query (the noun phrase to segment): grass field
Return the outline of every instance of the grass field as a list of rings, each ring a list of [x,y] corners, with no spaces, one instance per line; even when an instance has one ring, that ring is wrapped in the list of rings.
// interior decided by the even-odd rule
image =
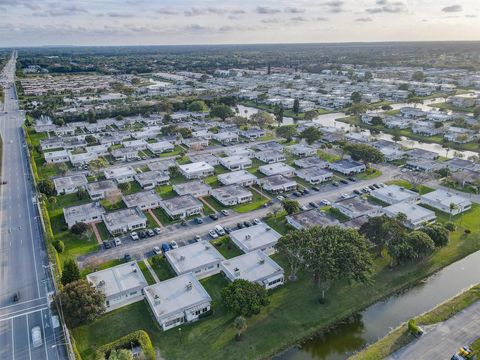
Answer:
[[[382,175],[382,173],[380,170],[372,168],[368,168],[366,172],[359,174],[356,176],[358,180],[367,180],[376,178]]]
[[[229,259],[243,254],[243,253],[231,240],[229,236],[225,236],[210,242],[215,246],[215,247],[225,258]]]
[[[435,324],[446,320],[475,302],[480,300],[480,283],[466,291],[448,300],[431,310],[415,318],[416,324],[420,326]],[[413,341],[416,338],[408,332],[407,324],[404,323],[392,331],[383,338],[368,347],[362,351],[349,358],[349,360],[381,360]]]
[[[226,283],[222,276],[218,275],[202,281],[213,300],[214,315],[194,324],[182,326],[181,346],[177,331],[159,332],[143,302],[106,314],[95,323],[72,330],[82,355],[90,355],[93,348],[138,329],[145,329],[159,348],[166,359],[222,359],[251,357],[266,358],[288,345],[294,344],[301,339],[360,310],[391,293],[420,280],[443,267],[475,251],[480,249],[480,230],[477,225],[480,214],[480,205],[475,205],[469,213],[455,217],[459,229],[452,233],[449,245],[436,251],[431,257],[423,261],[391,269],[389,259],[384,258],[376,259],[372,285],[349,285],[339,281],[333,284],[327,293],[327,299],[336,299],[323,305],[319,305],[320,289],[314,287],[310,275],[302,272],[296,282],[290,282],[270,294],[270,304],[263,309],[260,314],[248,318],[248,328],[241,342],[235,341],[232,323],[235,315],[227,312],[220,302],[219,293]],[[287,230],[284,219],[285,213],[279,213],[276,222],[271,216],[266,222],[282,233]],[[164,277],[170,271],[165,263],[156,272]],[[288,271],[288,265],[281,256],[275,255],[274,259]],[[473,230],[471,234],[464,234],[465,227]]]
[[[317,150],[317,153],[320,158],[326,161],[330,162],[334,162],[340,160],[341,158],[340,156],[334,155],[327,152],[321,150]]]
[[[156,274],[158,278],[162,281],[169,279],[175,276],[174,272],[169,265],[167,261],[163,256],[159,255],[155,255],[154,257],[148,259],[149,262]]]
[[[412,184],[410,183],[406,180],[402,180],[398,179],[400,180],[393,180],[386,182],[387,185],[391,185],[391,184],[400,186],[405,188],[406,189],[412,190],[413,188]],[[420,195],[423,195],[430,192],[434,191],[434,189],[424,185],[420,185],[419,187],[418,185],[418,191]]]
[[[148,284],[148,285],[152,285],[156,283],[153,277],[148,269],[146,265],[143,261],[138,261],[137,263],[145,278]]]

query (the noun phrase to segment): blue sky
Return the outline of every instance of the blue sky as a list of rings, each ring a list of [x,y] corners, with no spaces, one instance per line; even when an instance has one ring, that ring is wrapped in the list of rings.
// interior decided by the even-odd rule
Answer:
[[[294,0],[259,1],[247,0],[239,1],[187,0],[101,0],[97,1],[37,0],[0,0],[0,46],[75,45],[207,44],[232,43],[321,42],[439,40],[480,40],[480,0],[324,0],[316,1]]]

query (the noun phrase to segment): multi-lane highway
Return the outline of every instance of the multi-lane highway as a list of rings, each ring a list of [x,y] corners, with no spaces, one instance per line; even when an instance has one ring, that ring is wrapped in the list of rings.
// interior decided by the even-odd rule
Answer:
[[[37,211],[33,202],[34,191],[29,168],[27,154],[21,126],[24,120],[24,114],[19,109],[14,83],[16,56],[15,51],[11,59],[4,68],[0,78],[4,87],[4,100],[3,107],[0,106],[0,131],[3,141],[3,155],[0,192],[0,360],[13,359],[63,359],[67,357],[65,351],[65,338],[58,324],[52,317],[49,304],[49,296],[53,288],[49,274],[47,253],[42,239],[42,234]],[[42,345],[34,347],[32,340],[32,327],[40,327],[42,338]]]

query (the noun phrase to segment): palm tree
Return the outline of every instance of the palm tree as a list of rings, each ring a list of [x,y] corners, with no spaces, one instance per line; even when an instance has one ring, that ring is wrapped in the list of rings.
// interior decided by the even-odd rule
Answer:
[[[454,203],[450,203],[449,207],[450,213],[450,222],[452,217],[453,214],[452,214],[454,210],[458,210],[458,206]]]
[[[244,316],[239,316],[235,318],[233,325],[236,331],[236,339],[239,340],[240,340],[241,337],[243,332],[247,329],[247,322]]]

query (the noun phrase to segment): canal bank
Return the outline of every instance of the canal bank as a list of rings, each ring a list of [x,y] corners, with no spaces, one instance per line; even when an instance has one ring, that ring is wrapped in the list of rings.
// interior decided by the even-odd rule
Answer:
[[[319,333],[297,346],[291,348],[276,356],[275,360],[341,360],[346,359],[353,354],[381,338],[387,333],[404,322],[434,307],[465,289],[480,282],[480,250],[445,267],[434,274],[407,285],[402,289],[380,301],[378,301],[361,312],[352,315],[336,325]]]

